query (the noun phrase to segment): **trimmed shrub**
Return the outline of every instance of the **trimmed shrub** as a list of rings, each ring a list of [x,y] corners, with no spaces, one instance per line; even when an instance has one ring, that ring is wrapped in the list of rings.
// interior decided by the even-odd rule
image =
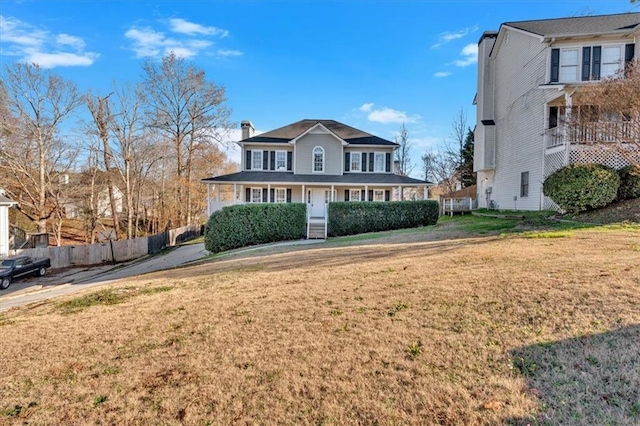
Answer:
[[[618,198],[621,200],[627,199],[640,198],[640,165],[629,165],[618,170],[618,174],[620,178],[620,186],[618,190]]]
[[[207,223],[205,233],[205,248],[212,253],[253,245],[281,241],[300,239],[306,237],[306,206],[301,203],[279,203],[275,204],[252,204],[228,206],[212,214]]]
[[[333,202],[329,204],[328,215],[328,236],[338,236],[416,227],[436,224],[439,216],[439,205],[437,201],[429,200],[419,201],[379,202]]]
[[[620,183],[620,178],[614,169],[598,164],[574,164],[564,167],[551,174],[543,183],[543,193],[550,198],[566,212],[574,213],[606,206],[615,200]]]

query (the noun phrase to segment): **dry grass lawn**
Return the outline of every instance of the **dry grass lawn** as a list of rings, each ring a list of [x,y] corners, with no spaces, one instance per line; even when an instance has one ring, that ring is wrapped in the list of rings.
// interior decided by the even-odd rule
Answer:
[[[188,268],[144,276],[99,291],[0,314],[0,424],[322,424],[640,424],[640,230],[636,227],[498,236],[494,233],[466,238],[432,238],[429,231],[392,238],[282,252],[265,251],[221,259]]]

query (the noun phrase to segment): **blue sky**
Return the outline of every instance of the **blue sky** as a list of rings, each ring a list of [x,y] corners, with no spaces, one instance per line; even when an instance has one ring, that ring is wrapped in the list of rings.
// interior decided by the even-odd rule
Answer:
[[[141,62],[148,57],[159,58],[171,49],[205,71],[209,79],[225,87],[234,122],[250,119],[258,130],[267,131],[304,118],[327,118],[334,119],[391,140],[404,122],[414,145],[414,160],[449,136],[453,117],[462,107],[467,113],[470,127],[475,123],[475,111],[472,102],[476,89],[476,43],[484,30],[497,30],[502,22],[593,14],[619,13],[640,10],[627,0],[507,1],[420,1],[161,1],[85,1],[3,0],[0,4],[0,61],[2,65],[16,61],[36,62],[76,82],[80,89],[108,93],[113,80],[120,82],[141,80]]]

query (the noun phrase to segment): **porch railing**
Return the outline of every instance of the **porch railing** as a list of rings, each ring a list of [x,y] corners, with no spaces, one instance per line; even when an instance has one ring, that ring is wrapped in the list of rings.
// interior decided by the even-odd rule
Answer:
[[[469,212],[472,210],[477,208],[477,200],[470,197],[463,197],[459,198],[446,198],[442,200],[442,216],[447,214],[452,215],[455,213]]]
[[[596,122],[568,124],[545,130],[545,144],[546,148],[551,148],[563,145],[567,143],[574,144],[605,143],[626,143],[633,142],[635,136],[633,130],[633,123],[626,121],[613,121],[611,122]]]

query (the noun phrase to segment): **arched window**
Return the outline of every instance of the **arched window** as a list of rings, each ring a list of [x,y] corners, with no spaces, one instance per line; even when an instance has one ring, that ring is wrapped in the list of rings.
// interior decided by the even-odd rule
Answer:
[[[313,172],[323,173],[324,171],[324,148],[319,146],[317,146],[312,150],[313,156]]]

